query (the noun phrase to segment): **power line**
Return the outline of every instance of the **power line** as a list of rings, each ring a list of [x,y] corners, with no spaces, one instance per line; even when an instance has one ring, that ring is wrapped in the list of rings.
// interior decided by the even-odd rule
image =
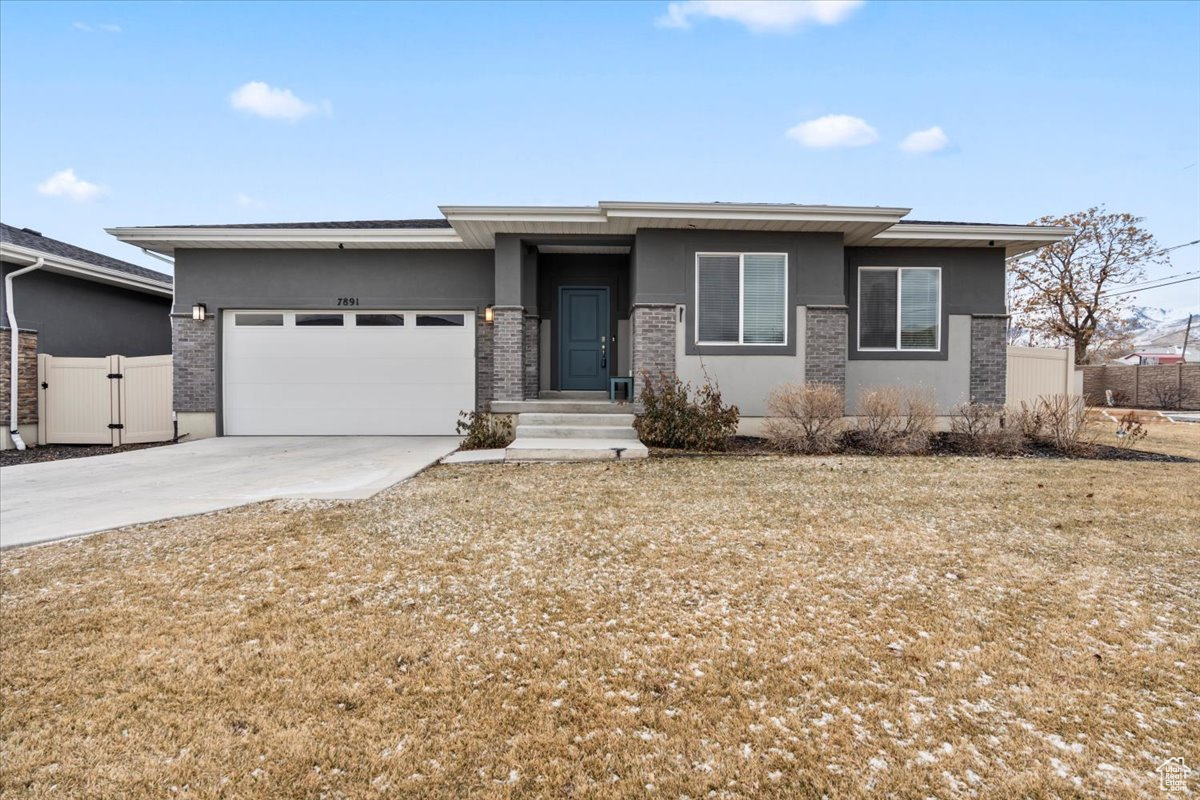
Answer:
[[[1132,289],[1144,288],[1146,286],[1168,280],[1174,278],[1181,278],[1194,275],[1200,275],[1200,270],[1192,270],[1194,271],[1164,275],[1153,279],[1149,279],[1133,284],[1117,284],[1118,287],[1124,286],[1125,288]]]
[[[1134,289],[1130,289],[1118,292],[1110,292],[1101,294],[1100,297],[1111,297],[1137,293],[1165,287],[1168,286],[1200,280],[1200,275],[1184,278],[1151,286],[1146,286]]]

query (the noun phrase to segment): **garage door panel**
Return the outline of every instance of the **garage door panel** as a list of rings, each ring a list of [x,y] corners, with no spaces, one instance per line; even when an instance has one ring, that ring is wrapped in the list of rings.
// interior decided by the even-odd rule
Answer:
[[[290,323],[276,327],[234,326],[232,313],[226,311],[223,344],[224,428],[227,435],[454,435],[459,412],[475,407],[474,316],[465,312],[466,325],[459,327],[417,328],[413,326],[296,327]]]

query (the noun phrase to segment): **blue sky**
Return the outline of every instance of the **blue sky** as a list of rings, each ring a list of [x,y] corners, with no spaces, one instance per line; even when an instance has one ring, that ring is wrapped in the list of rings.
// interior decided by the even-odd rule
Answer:
[[[417,4],[47,3],[4,2],[0,4],[0,213],[4,221],[149,266],[165,267],[102,233],[104,226],[436,216],[438,203],[587,204],[600,200],[756,201],[907,206],[918,219],[1018,222],[1102,203],[1143,216],[1164,247],[1200,238],[1200,3],[867,3],[812,18],[813,9],[727,12],[720,4],[617,3]],[[1139,304],[1200,310],[1200,281],[1141,294]],[[1180,250],[1155,275],[1200,270],[1200,246]],[[928,150],[909,153],[900,146],[914,132]]]

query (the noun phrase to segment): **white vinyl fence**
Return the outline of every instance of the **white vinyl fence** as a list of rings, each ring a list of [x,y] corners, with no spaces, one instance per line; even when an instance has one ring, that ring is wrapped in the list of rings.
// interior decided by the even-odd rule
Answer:
[[[172,402],[172,356],[77,358],[44,355],[38,355],[38,444],[109,444],[113,446],[163,441],[173,438]]]
[[[1074,364],[1074,348],[1060,349],[1008,346],[1007,351],[1007,404],[1018,405],[1022,402],[1030,403],[1040,397],[1055,395],[1082,395],[1082,373],[1077,371]]]

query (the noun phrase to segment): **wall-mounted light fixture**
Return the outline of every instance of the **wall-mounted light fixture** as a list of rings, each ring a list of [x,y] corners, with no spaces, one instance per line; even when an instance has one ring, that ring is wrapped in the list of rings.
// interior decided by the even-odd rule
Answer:
[[[486,323],[490,324],[494,322],[494,307],[490,305],[485,307],[484,314],[484,319]]]
[[[207,309],[205,303],[197,303],[192,307],[193,320],[198,321],[204,321],[206,318]]]

